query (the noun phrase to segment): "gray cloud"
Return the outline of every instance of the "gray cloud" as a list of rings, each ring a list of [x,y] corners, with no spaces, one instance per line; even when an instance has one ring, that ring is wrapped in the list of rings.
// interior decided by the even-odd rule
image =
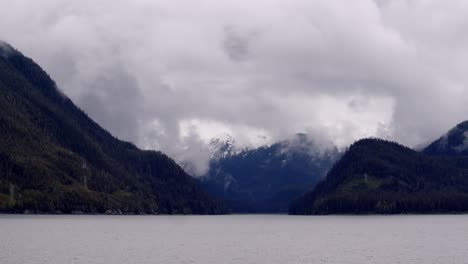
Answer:
[[[413,146],[437,137],[459,121],[468,119],[467,59],[468,31],[468,3],[457,1],[358,0],[354,1],[317,0],[269,1],[226,1],[204,0],[195,2],[177,1],[104,1],[18,0],[8,4],[10,8],[0,10],[0,31],[3,39],[33,58],[51,74],[61,89],[91,116],[117,136],[134,142],[141,147],[160,149],[180,160],[192,160],[198,174],[205,169],[209,151],[206,145],[210,138],[228,133],[235,137],[239,144],[245,146],[262,144],[286,138],[298,132],[306,132],[318,138],[344,146],[363,136],[383,136]]]
[[[251,39],[255,37],[255,33],[241,35],[232,27],[226,27],[224,34],[225,34],[223,42],[223,46],[226,53],[231,60],[236,61],[243,61],[248,59],[251,54],[250,47],[250,43]]]
[[[88,84],[89,91],[82,94],[79,98],[80,106],[92,115],[97,122],[114,133],[116,137],[132,140],[138,139],[138,130],[140,125],[139,121],[145,121],[145,117],[140,115],[135,115],[135,113],[143,112],[140,105],[144,98],[140,91],[135,79],[117,65],[106,70],[106,75],[100,75],[96,78],[91,80]]]

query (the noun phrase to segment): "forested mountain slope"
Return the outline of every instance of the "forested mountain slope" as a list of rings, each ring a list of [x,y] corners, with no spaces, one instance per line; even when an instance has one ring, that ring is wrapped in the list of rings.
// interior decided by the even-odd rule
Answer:
[[[100,127],[58,90],[52,79],[34,62],[6,44],[0,44],[0,212],[59,212],[68,213],[80,211],[87,213],[102,213],[111,210],[127,213],[162,213],[166,214],[179,213],[214,214],[224,212],[224,207],[210,198],[199,186],[198,182],[187,174],[171,159],[162,153],[154,151],[142,151],[130,143],[119,140]]]
[[[464,212],[468,211],[468,171],[461,166],[457,160],[430,156],[395,143],[377,139],[363,139],[353,144],[349,149],[330,171],[325,180],[318,184],[315,189],[294,202],[290,208],[290,214],[335,214],[374,213],[425,213]]]

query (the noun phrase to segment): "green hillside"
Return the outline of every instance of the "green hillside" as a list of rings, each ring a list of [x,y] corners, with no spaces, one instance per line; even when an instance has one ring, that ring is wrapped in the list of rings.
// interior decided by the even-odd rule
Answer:
[[[68,213],[80,211],[86,213],[104,213],[113,210],[125,213],[200,214],[215,214],[224,212],[224,207],[210,198],[201,190],[197,181],[188,175],[171,159],[162,153],[154,151],[142,151],[130,143],[118,140],[94,122],[69,99],[58,90],[53,80],[34,62],[9,46],[0,44],[0,211],[17,213],[26,211],[50,213],[57,212]]]
[[[290,214],[342,214],[381,213],[385,214],[404,213],[433,213],[468,212],[468,171],[460,166],[456,160],[432,157],[395,143],[377,139],[366,139],[355,142],[331,170],[325,180],[318,184],[315,189],[294,202],[290,208]]]

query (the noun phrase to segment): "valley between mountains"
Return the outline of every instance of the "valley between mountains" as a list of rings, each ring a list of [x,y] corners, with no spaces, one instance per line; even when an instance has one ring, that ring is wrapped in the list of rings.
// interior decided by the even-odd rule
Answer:
[[[171,158],[159,151],[142,150],[130,143],[117,139],[90,118],[57,88],[51,77],[32,60],[8,45],[1,45],[0,50],[0,213],[75,213],[98,214],[108,213],[129,214],[214,214],[239,213],[339,214],[463,213],[468,211],[468,122],[461,123],[419,152],[394,142],[373,138],[359,140],[342,152],[336,146],[322,150],[308,134],[298,134],[289,139],[257,148],[234,151],[229,142],[219,142],[206,174],[196,178],[191,176]]]

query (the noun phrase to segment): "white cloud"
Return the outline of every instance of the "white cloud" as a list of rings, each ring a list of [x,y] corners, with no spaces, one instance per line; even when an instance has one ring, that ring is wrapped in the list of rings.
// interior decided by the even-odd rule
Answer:
[[[462,1],[408,0],[361,0],[351,1],[321,0],[225,1],[205,0],[193,2],[180,0],[154,1],[110,1],[14,0],[0,11],[0,31],[3,39],[37,61],[51,74],[62,90],[95,119],[114,134],[146,148],[158,148],[177,158],[185,156],[184,149],[200,149],[208,137],[228,132],[234,134],[244,145],[254,145],[259,133],[272,141],[282,139],[298,132],[308,132],[318,137],[331,139],[341,146],[361,137],[388,134],[402,143],[413,145],[435,138],[461,120],[468,119],[467,69],[468,65],[468,4]]]

